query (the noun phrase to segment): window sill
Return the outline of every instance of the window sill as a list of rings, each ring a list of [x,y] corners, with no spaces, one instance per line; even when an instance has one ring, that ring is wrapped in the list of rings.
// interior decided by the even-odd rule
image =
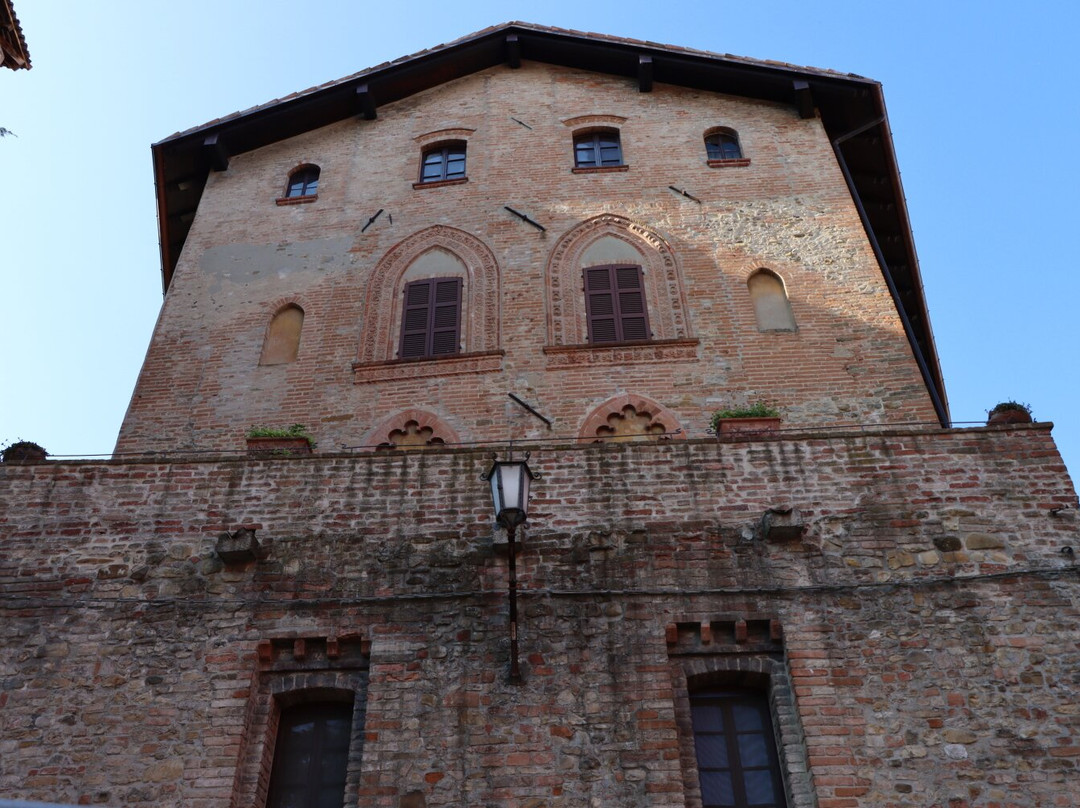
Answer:
[[[748,158],[730,158],[726,159],[708,159],[707,162],[708,167],[712,168],[735,167],[742,167],[749,166],[752,161]]]
[[[495,372],[502,370],[502,358],[505,352],[501,351],[463,353],[413,359],[397,359],[379,362],[364,363],[354,362],[352,367],[355,384],[416,379],[456,375]]]
[[[629,166],[625,164],[615,166],[585,167],[574,167],[571,173],[578,174],[586,174],[609,173],[623,172],[628,171]]]
[[[554,346],[544,346],[543,351],[547,356],[547,370],[587,366],[647,363],[696,362],[699,339],[673,339],[635,342],[623,342]]]
[[[468,177],[437,181],[419,182],[413,183],[413,189],[417,190],[422,189],[464,184],[468,182]]]
[[[318,197],[317,193],[312,195],[310,195],[291,197],[276,198],[276,205],[281,206],[310,203],[317,201]]]

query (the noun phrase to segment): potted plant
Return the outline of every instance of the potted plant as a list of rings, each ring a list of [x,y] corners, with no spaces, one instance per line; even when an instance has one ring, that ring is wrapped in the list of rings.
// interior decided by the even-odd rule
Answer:
[[[998,404],[988,412],[988,425],[1027,423],[1032,423],[1031,410],[1029,405],[1013,401],[1005,401]]]
[[[316,443],[303,424],[294,424],[288,428],[251,426],[246,437],[248,456],[255,457],[274,455],[311,455]]]
[[[45,462],[48,453],[42,446],[30,441],[19,440],[7,446],[0,451],[0,459],[7,464],[31,464]]]
[[[710,422],[711,431],[719,438],[724,435],[754,433],[772,432],[777,430],[781,422],[779,410],[762,402],[758,402],[753,405],[719,410],[713,413]]]

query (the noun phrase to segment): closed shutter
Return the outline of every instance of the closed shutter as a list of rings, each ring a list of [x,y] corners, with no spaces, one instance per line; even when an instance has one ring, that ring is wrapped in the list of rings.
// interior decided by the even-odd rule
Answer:
[[[651,338],[648,322],[641,269],[637,266],[612,266],[588,267],[584,272],[589,339],[593,343],[647,340]]]
[[[401,339],[399,353],[400,358],[416,358],[457,353],[460,339],[460,319],[462,282],[460,278],[436,278],[412,282],[406,285],[403,310]]]

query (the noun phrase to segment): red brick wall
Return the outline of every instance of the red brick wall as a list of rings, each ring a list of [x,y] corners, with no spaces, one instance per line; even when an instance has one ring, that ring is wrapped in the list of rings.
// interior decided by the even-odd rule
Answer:
[[[355,805],[693,806],[697,784],[685,748],[685,678],[740,652],[734,624],[779,625],[780,667],[789,673],[808,771],[794,804],[823,806],[1066,806],[1080,783],[1076,672],[1080,667],[1080,582],[1074,557],[1060,551],[1080,545],[1075,493],[1045,425],[961,431],[824,432],[770,441],[723,443],[701,441],[538,448],[531,462],[545,476],[534,485],[533,511],[518,561],[523,685],[507,683],[506,558],[493,543],[482,452],[461,450],[246,461],[65,463],[0,468],[0,793],[13,798],[126,805],[227,806],[238,790],[254,795],[272,728],[275,654],[296,654],[294,644],[259,647],[266,640],[309,637],[308,661],[337,637],[343,661],[359,647],[369,662],[364,746]],[[252,525],[267,554],[257,562],[225,567],[213,552],[217,534]],[[754,529],[767,507],[799,508],[807,528],[801,542],[763,542]],[[301,664],[293,676],[341,683],[348,674],[306,673]],[[709,625],[703,638],[680,627]]]
[[[793,108],[662,85],[643,95],[632,81],[527,63],[520,70],[498,67],[382,108],[376,121],[350,120],[231,159],[228,171],[211,174],[118,441],[117,450],[240,449],[248,426],[304,423],[324,446],[357,445],[386,438],[370,434],[376,424],[403,409],[422,409],[448,423],[464,441],[559,435],[573,437],[600,402],[627,392],[654,400],[677,414],[687,435],[702,436],[712,410],[763,399],[777,404],[788,424],[892,423],[934,420],[933,409],[821,123],[800,119]],[[395,247],[439,224],[464,232],[492,257],[494,282],[487,300],[498,354],[475,360],[352,370],[379,318],[365,310],[376,268],[391,260]],[[576,301],[579,266],[569,266],[556,300],[561,239],[605,213],[627,224],[619,232],[643,252],[654,332],[683,343],[619,351],[552,352],[554,309]],[[563,122],[584,115],[620,116],[626,172],[572,174],[572,127]],[[467,130],[468,183],[415,190],[423,135],[446,129]],[[745,282],[761,266],[784,277],[798,327],[796,333],[760,333]],[[299,360],[288,365],[258,366],[269,318],[289,300],[305,308]],[[711,168],[706,163],[703,132],[720,124],[737,129],[750,166]],[[306,161],[322,166],[318,198],[313,204],[276,206],[289,170]],[[551,430],[507,400],[511,390],[555,421]],[[380,298],[395,339],[394,312],[400,289]],[[542,233],[503,210],[508,204],[548,228]],[[467,322],[482,304],[465,289]],[[672,184],[696,196],[700,204],[670,191]],[[381,208],[383,214],[362,234],[361,227]],[[670,306],[683,306],[676,325]]]

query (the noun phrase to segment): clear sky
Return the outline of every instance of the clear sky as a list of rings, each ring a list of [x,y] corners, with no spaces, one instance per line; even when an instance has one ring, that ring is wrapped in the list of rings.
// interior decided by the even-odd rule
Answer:
[[[1080,3],[947,0],[881,3],[864,0],[663,2],[395,2],[186,0],[183,4],[143,0],[15,0],[34,64],[31,71],[0,71],[0,123],[18,136],[0,139],[0,299],[8,342],[0,364],[0,442],[33,439],[57,456],[110,453],[162,301],[150,144],[172,133],[513,19],[861,74],[882,81],[954,422],[981,422],[995,402],[1010,399],[1030,403],[1037,420],[1055,422],[1054,436],[1072,472],[1080,471],[1080,424],[1076,312],[1080,288],[1074,244],[1080,171],[1080,110],[1075,83],[1076,32],[1080,27]]]

